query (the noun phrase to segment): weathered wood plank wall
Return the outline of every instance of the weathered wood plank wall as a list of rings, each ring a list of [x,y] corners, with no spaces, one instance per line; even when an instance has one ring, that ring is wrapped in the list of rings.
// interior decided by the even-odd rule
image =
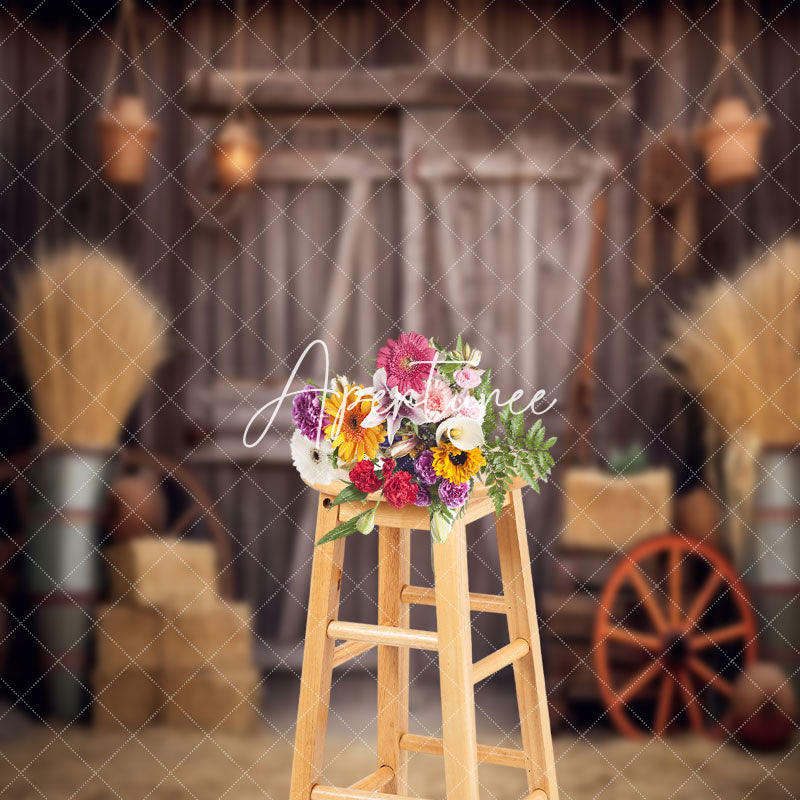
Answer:
[[[282,374],[330,314],[324,292],[335,270],[336,234],[348,215],[341,182],[269,181],[246,213],[229,215],[225,203],[204,214],[198,201],[210,134],[224,118],[219,111],[186,110],[184,85],[194,70],[233,67],[234,4],[200,0],[194,4],[139,2],[148,102],[161,131],[146,185],[134,191],[110,187],[97,174],[96,122],[111,47],[115,9],[99,1],[68,9],[59,3],[7,3],[0,13],[0,258],[3,285],[42,248],[76,237],[124,251],[176,320],[175,357],[136,419],[146,446],[185,455],[192,423],[186,407],[191,388],[218,380],[251,381]],[[547,75],[553,88],[566,76],[615,79],[606,108],[623,106],[628,130],[608,231],[610,242],[601,284],[602,342],[598,349],[598,450],[619,440],[656,440],[654,449],[686,472],[686,412],[673,421],[679,397],[665,391],[657,362],[665,314],[691,292],[692,282],[672,277],[652,292],[634,286],[630,249],[639,151],[646,136],[671,123],[688,128],[717,53],[715,8],[691,3],[541,3],[456,1],[311,3],[248,2],[248,69],[411,68],[486,75],[500,69]],[[744,252],[772,241],[797,226],[800,179],[798,148],[800,7],[766,0],[737,6],[737,32],[748,71],[765,96],[772,123],[764,174],[754,186],[722,192],[701,188],[698,275],[728,274]],[[241,584],[261,608],[260,629],[267,637],[276,631],[281,585],[293,568],[285,540],[295,534],[298,482],[289,472],[264,465],[245,470],[222,454],[215,465],[201,467],[242,554],[237,565]],[[311,115],[289,110],[261,120],[268,145],[283,137],[295,147],[399,149],[400,144],[391,111],[380,119],[351,110],[332,131],[323,103]],[[373,227],[386,235],[363,238],[359,275],[367,275],[366,263],[388,263],[387,276],[404,269],[397,248],[409,219],[402,220],[403,197],[396,180],[384,182],[363,212]],[[9,341],[13,321],[6,312],[2,332],[6,357],[2,392],[6,410],[0,422],[3,452],[10,453],[28,444],[32,434]],[[381,300],[369,328],[345,328],[344,340],[371,340],[404,314],[398,285],[389,280],[368,292]],[[536,533],[547,544],[558,531],[553,514],[550,529]],[[280,321],[293,314],[294,340],[290,341]],[[532,91],[530,105],[549,105]],[[544,565],[553,557],[546,549],[537,562]]]

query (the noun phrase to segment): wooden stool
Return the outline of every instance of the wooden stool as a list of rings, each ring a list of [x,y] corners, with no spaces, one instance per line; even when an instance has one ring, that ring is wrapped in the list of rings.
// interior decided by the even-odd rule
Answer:
[[[482,486],[476,486],[465,514],[456,523],[445,544],[433,544],[435,589],[410,585],[410,529],[428,530],[428,509],[412,507],[397,510],[382,501],[375,517],[379,530],[378,625],[337,620],[345,538],[316,547],[313,562],[291,784],[290,800],[403,800],[406,794],[407,750],[444,755],[447,800],[479,800],[478,761],[525,768],[529,790],[526,800],[557,800],[558,795],[520,484],[516,482],[496,523],[503,597],[468,592],[466,524],[494,513],[493,505]],[[377,770],[346,789],[320,785],[333,668],[378,645]],[[524,750],[477,744],[473,685],[509,664],[513,665]],[[439,651],[443,733],[442,740],[408,732],[409,647]],[[506,614],[510,643],[476,663],[472,661],[470,610]],[[331,506],[338,487],[321,487],[315,540],[365,509],[360,502]],[[410,604],[436,605],[437,632],[409,629]]]

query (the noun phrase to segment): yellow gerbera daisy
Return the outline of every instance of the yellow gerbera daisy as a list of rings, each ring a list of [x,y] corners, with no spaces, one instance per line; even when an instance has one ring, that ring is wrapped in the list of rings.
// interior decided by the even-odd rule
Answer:
[[[325,411],[331,421],[325,428],[325,436],[331,440],[334,449],[338,448],[338,460],[343,463],[358,461],[365,457],[374,458],[379,444],[384,438],[385,432],[383,424],[370,428],[365,428],[360,425],[372,409],[372,397],[358,394],[364,386],[345,386],[343,392],[330,395],[326,398]]]
[[[432,466],[435,473],[453,483],[463,483],[467,481],[481,469],[486,463],[479,447],[464,451],[449,443],[443,443],[442,445],[432,448],[433,458]]]

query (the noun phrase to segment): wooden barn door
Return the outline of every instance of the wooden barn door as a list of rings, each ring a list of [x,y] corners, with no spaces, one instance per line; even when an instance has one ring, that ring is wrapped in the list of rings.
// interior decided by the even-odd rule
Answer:
[[[398,205],[396,123],[393,118],[376,122],[355,116],[344,119],[284,120],[261,165],[256,188],[222,197],[209,180],[208,145],[200,145],[187,167],[187,179],[194,190],[196,224],[187,243],[186,261],[191,267],[184,312],[179,320],[192,366],[186,382],[185,407],[196,424],[194,449],[188,462],[203,474],[239,553],[235,567],[242,593],[259,609],[257,626],[269,663],[295,662],[300,653],[294,647],[305,616],[307,569],[312,555],[314,522],[307,491],[291,467],[288,442],[291,434],[290,403],[284,405],[271,432],[256,449],[245,448],[240,440],[253,411],[279,395],[297,359],[311,340],[322,339],[329,345],[331,368],[363,381],[367,357],[394,331],[400,312],[398,256]],[[322,382],[325,361],[318,349],[304,362],[300,375]],[[350,607],[356,618],[371,586],[351,594]],[[355,573],[372,573],[365,563],[375,555],[361,550],[365,569],[355,564]],[[204,130],[213,131],[219,118],[199,119]],[[290,642],[285,652],[279,643]]]

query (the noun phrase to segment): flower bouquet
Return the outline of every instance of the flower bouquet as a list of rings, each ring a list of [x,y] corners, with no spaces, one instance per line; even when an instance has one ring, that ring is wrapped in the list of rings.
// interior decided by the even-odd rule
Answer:
[[[292,418],[296,427],[291,440],[292,461],[305,482],[319,486],[343,479],[346,484],[332,504],[361,501],[367,506],[362,513],[334,528],[319,540],[318,545],[358,531],[366,535],[373,529],[377,504],[370,504],[368,499],[373,493],[396,509],[412,505],[429,508],[432,539],[445,542],[456,519],[463,513],[477,482],[482,481],[499,515],[513,478],[519,476],[539,492],[539,481],[546,481],[554,462],[550,450],[557,439],[547,437],[540,418],[526,431],[522,413],[512,411],[510,402],[496,413],[497,393],[491,386],[491,371],[480,369],[481,352],[462,342],[460,335],[454,350],[447,350],[434,341],[412,331],[390,340],[379,350],[371,387],[353,384],[340,375],[326,389],[309,384],[293,399]]]

